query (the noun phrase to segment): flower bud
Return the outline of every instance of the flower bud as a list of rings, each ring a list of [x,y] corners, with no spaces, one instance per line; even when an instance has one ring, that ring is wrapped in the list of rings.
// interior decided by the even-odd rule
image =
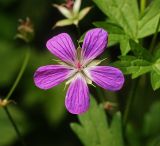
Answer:
[[[33,40],[34,34],[34,30],[33,25],[29,17],[28,17],[24,20],[21,19],[19,20],[20,24],[17,29],[18,33],[16,34],[16,38],[18,38],[24,40],[26,42],[31,42]]]

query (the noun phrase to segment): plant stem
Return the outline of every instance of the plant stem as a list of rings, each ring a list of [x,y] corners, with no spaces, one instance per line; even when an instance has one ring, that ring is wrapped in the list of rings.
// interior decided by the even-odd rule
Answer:
[[[13,126],[18,138],[19,138],[20,142],[21,142],[22,146],[26,146],[20,132],[15,122],[8,109],[6,105],[4,108],[3,108],[6,113],[6,114],[8,117],[8,118],[10,121],[12,125]]]
[[[140,78],[135,79],[135,82],[134,80],[130,91],[129,98],[127,102],[126,108],[124,112],[123,121],[124,125],[126,125],[128,118],[128,117],[132,103],[133,103],[133,100],[135,96],[137,87],[138,87],[138,83],[139,79]]]
[[[160,25],[160,16],[158,22],[158,23],[153,37],[149,48],[150,52],[152,53],[153,50],[156,42],[156,37],[157,39],[158,32]]]
[[[140,0],[140,5],[141,15],[144,11],[146,6],[146,0]]]
[[[23,74],[28,62],[30,55],[30,53],[28,49],[27,52],[26,52],[24,60],[22,66],[16,79],[9,92],[5,98],[7,101],[9,99],[17,86]]]

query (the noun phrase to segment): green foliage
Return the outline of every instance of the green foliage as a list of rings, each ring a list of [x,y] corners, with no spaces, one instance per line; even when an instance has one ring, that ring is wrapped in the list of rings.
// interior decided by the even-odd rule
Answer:
[[[127,56],[119,58],[121,59],[120,61],[116,61],[113,65],[118,67],[122,70],[124,74],[132,74],[132,77],[133,79],[138,77],[139,76],[152,70],[152,68],[151,63],[145,60],[136,58],[137,57],[130,56]]]
[[[146,137],[148,137],[147,142],[148,143],[147,146],[158,146],[160,144],[160,140],[159,138],[160,134],[159,133],[160,129],[159,125],[160,121],[159,112],[160,114],[160,101],[159,101],[152,103],[152,104],[149,110],[145,115],[144,117],[143,128],[143,135]]]
[[[141,15],[138,9],[138,7],[137,0],[120,0],[122,1],[116,0],[94,0],[95,3],[109,19],[110,20],[112,21],[113,25],[117,25],[122,28],[124,32],[123,37],[118,35],[120,33],[116,32],[110,32],[110,28],[111,30],[113,28],[109,26],[107,21],[99,22],[95,22],[94,25],[98,27],[102,27],[108,31],[109,31],[110,35],[115,34],[119,36],[119,38],[117,38],[116,43],[119,42],[120,44],[121,53],[122,55],[126,55],[130,50],[129,41],[131,39],[135,41],[139,40],[138,39],[146,37],[146,36],[154,34],[156,30],[158,23],[160,15],[160,4],[159,6],[160,0],[155,0],[146,8],[145,13]],[[112,39],[108,41],[112,41]],[[115,43],[110,43],[113,44]]]
[[[44,146],[54,145],[69,146],[78,145],[67,125],[71,121],[75,121],[77,117],[74,115],[67,114],[64,104],[66,91],[63,84],[57,86],[52,89],[45,91],[38,88],[34,85],[33,79],[34,73],[39,66],[43,66],[49,64],[57,64],[52,59],[54,55],[48,52],[45,46],[46,41],[52,36],[61,32],[66,32],[73,35],[75,40],[77,40],[76,35],[82,35],[80,42],[82,44],[86,30],[93,28],[88,24],[95,18],[93,24],[97,27],[101,27],[108,31],[109,36],[107,53],[102,54],[102,58],[108,57],[115,61],[112,65],[121,69],[125,75],[131,75],[132,79],[125,78],[125,83],[123,89],[119,92],[110,92],[96,87],[95,91],[92,87],[90,91],[93,96],[102,97],[101,100],[106,100],[118,104],[119,109],[122,111],[117,113],[112,116],[106,114],[104,109],[101,104],[97,104],[95,100],[91,97],[91,106],[87,113],[78,116],[79,123],[72,123],[71,127],[81,141],[86,146],[143,146],[160,146],[160,120],[159,116],[160,110],[160,46],[159,37],[160,27],[158,23],[160,16],[160,0],[98,0],[93,0],[94,3],[86,1],[82,1],[82,8],[94,6],[86,21],[79,24],[81,32],[78,34],[77,28],[69,27],[60,28],[51,30],[52,26],[63,17],[51,5],[50,0],[29,0],[25,1],[15,0],[0,0],[0,52],[0,96],[4,97],[8,92],[18,73],[24,58],[26,50],[26,46],[21,42],[14,40],[16,33],[16,28],[18,24],[18,19],[29,16],[34,24],[35,32],[35,40],[32,42],[31,55],[28,65],[16,89],[12,95],[11,99],[15,100],[17,104],[13,106],[9,105],[9,110],[28,145],[33,146],[33,145]],[[0,109],[0,146],[20,145],[16,134],[2,107]],[[123,114],[127,105],[130,105],[127,122],[122,126],[122,122]],[[132,103],[128,104],[128,97],[133,93],[133,98]],[[136,88],[132,88],[133,79],[139,77],[139,79],[135,82]],[[64,3],[65,0],[53,0],[52,3]],[[95,8],[94,4],[104,13],[102,14]],[[103,66],[108,64],[108,60],[102,62]],[[141,2],[146,2],[147,5],[141,6]],[[111,50],[116,44],[117,50]],[[30,122],[35,126],[31,128]],[[140,10],[143,6],[145,10]],[[68,24],[69,22],[63,21]]]
[[[160,121],[159,112],[160,114],[160,101],[153,103],[148,112],[148,114],[147,112],[144,118],[143,131],[146,136],[152,135],[153,136],[159,134],[160,129],[159,125]]]
[[[21,62],[25,54],[24,55],[25,51],[23,47],[23,50],[22,48],[18,48],[18,50],[15,46],[14,47],[12,42],[10,43],[7,41],[2,41],[1,39],[0,46],[0,63],[1,61],[0,66],[1,69],[0,74],[0,86],[3,86],[5,84],[7,85],[12,79],[12,78],[15,74],[18,68],[19,70],[21,63]],[[19,57],[19,52],[22,55],[20,56]]]
[[[140,17],[139,24],[138,38],[143,38],[154,33],[155,33],[156,27],[157,26],[160,15],[160,4],[159,6],[160,0],[153,0],[151,3],[146,9],[143,15]],[[160,32],[160,29],[159,30]]]
[[[148,72],[150,72],[151,80],[151,84],[153,89],[155,90],[159,88],[160,88],[160,59],[159,48],[157,51],[153,56],[144,48],[132,40],[130,40],[130,44],[132,52],[133,52],[134,56],[130,56],[128,55],[119,57],[120,59],[120,60],[113,63],[113,65],[118,67],[122,70],[124,74],[131,74],[133,79]]]
[[[38,105],[42,105],[38,108],[42,108],[44,111],[44,113],[50,125],[58,124],[64,117],[66,112],[64,104],[65,95],[64,84],[59,85],[55,87],[52,89],[45,91],[40,89],[35,86],[33,82],[33,77],[32,77],[35,70],[40,66],[48,64],[57,64],[52,60],[53,56],[52,54],[48,52],[42,53],[38,53],[32,50],[31,53],[30,63],[28,65],[32,73],[30,75],[32,78],[29,78],[25,81],[26,87],[24,87],[26,91],[26,92],[24,95],[24,97],[23,104],[29,108],[31,108],[31,109]],[[49,58],[51,59],[48,59]]]
[[[107,120],[107,117],[103,108],[102,105],[98,105],[93,97],[92,99],[91,97],[91,105],[89,110],[87,113],[78,116],[80,123],[81,124],[73,123],[71,125],[72,130],[77,134],[77,135],[85,146],[107,146],[105,145],[114,146],[123,146],[122,130],[121,123],[121,116],[119,112],[114,115],[110,126]]]
[[[13,127],[11,124],[11,123],[8,118],[3,108],[1,106],[0,109],[0,123],[1,127],[0,134],[0,144],[1,146],[8,145],[15,141],[16,139],[17,141],[17,136]],[[13,118],[16,123],[16,124],[20,130],[21,133],[24,134],[29,130],[28,127],[29,129],[27,122],[27,120],[24,114],[21,110],[14,106],[9,106],[9,110]]]

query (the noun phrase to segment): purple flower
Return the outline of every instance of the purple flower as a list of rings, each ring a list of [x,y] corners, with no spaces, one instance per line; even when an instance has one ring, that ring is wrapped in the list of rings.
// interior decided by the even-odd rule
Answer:
[[[66,80],[68,85],[70,83],[65,100],[65,104],[68,111],[73,114],[80,114],[85,112],[88,110],[90,102],[89,95],[89,90],[87,84],[92,84],[92,81],[103,88],[108,90],[115,91],[120,89],[123,85],[124,81],[124,77],[121,71],[115,67],[105,66],[96,66],[102,61],[93,60],[102,53],[105,49],[107,45],[108,39],[108,33],[104,30],[100,28],[97,28],[90,30],[86,33],[83,44],[81,48],[76,50],[74,45],[69,35],[65,33],[62,33],[58,35],[53,37],[48,41],[46,45],[49,51],[57,57],[62,61],[59,65],[51,65],[43,66],[37,69],[34,76],[34,81],[37,87],[45,90],[53,87],[57,85]]]

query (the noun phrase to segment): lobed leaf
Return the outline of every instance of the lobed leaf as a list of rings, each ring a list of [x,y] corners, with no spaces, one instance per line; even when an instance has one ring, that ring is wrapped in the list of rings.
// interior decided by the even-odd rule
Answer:
[[[160,4],[159,6],[160,0],[153,0],[151,3],[146,9],[144,13],[140,19],[139,22],[138,34],[138,38],[142,38],[152,34],[155,33],[156,29],[160,16]],[[159,30],[160,32],[160,29]]]
[[[78,116],[80,123],[81,124],[73,123],[71,125],[72,130],[77,134],[77,135],[85,146],[104,146],[108,145],[115,146],[123,146],[122,134],[121,121],[121,117],[120,113],[115,114],[113,118],[111,126],[109,126],[104,110],[102,106],[97,104],[95,100],[92,97],[91,100],[91,106],[88,112],[82,115],[80,115]]]
[[[94,0],[94,1],[96,4],[102,11],[105,14],[112,20],[117,24],[123,28],[126,34],[127,34],[133,38],[135,38],[136,37],[138,22],[139,13],[138,8],[137,1],[135,0],[102,0]]]
[[[152,70],[152,64],[149,62],[143,59],[137,59],[136,57],[132,56],[126,56],[119,58],[121,59],[120,61],[116,61],[113,65],[121,69],[124,74],[132,74],[132,78],[137,78],[139,76]]]

